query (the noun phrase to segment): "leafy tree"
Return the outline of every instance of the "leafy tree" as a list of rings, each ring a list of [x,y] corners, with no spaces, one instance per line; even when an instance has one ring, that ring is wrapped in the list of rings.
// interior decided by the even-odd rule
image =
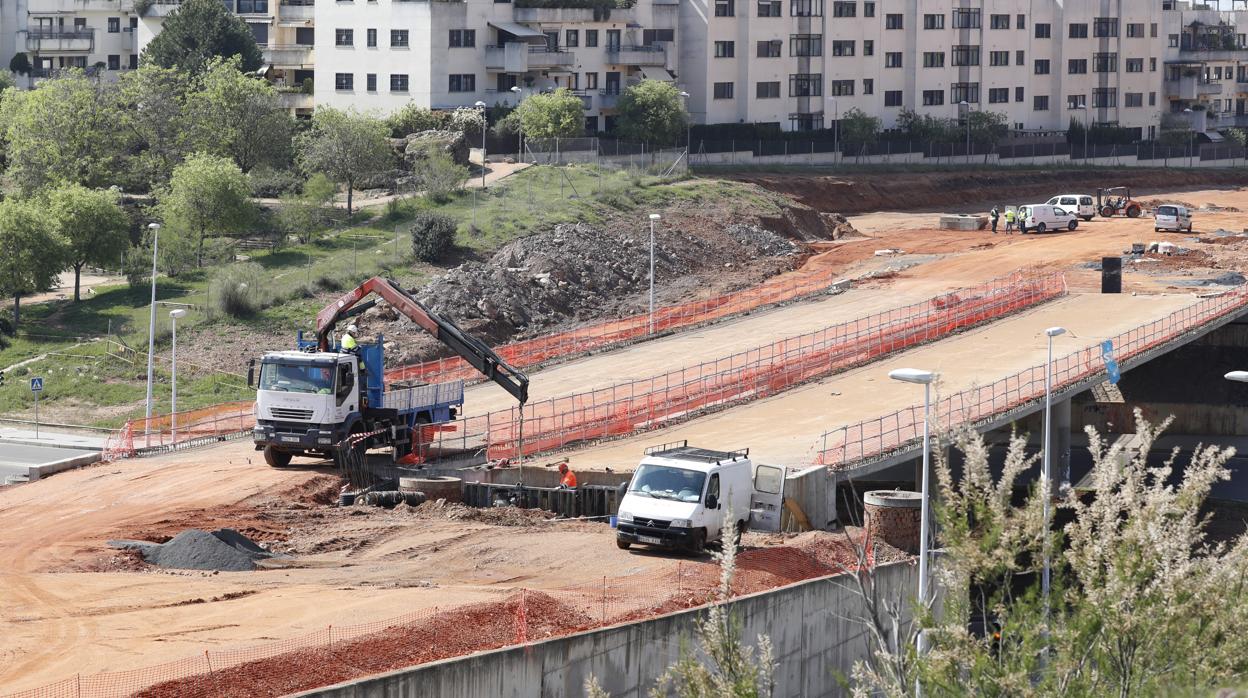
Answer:
[[[316,173],[305,182],[301,196],[291,196],[283,198],[275,217],[275,222],[279,230],[288,235],[294,235],[303,244],[311,242],[316,232],[324,228],[332,219],[331,212],[326,206],[333,198],[334,185],[324,174]]]
[[[839,136],[841,142],[855,146],[871,145],[877,143],[882,123],[879,118],[868,115],[858,108],[854,107],[840,115]]]
[[[616,131],[620,135],[631,140],[649,143],[666,144],[676,143],[684,139],[688,125],[687,116],[679,90],[671,83],[653,80],[644,80],[638,84],[626,88],[618,100]]]
[[[128,220],[118,203],[119,195],[113,190],[91,190],[77,184],[68,184],[51,191],[47,196],[48,214],[53,231],[64,241],[67,251],[67,260],[74,271],[74,301],[80,301],[80,276],[82,268],[88,264],[102,265],[116,260],[128,246]]]
[[[32,71],[32,66],[26,53],[19,52],[14,55],[9,64],[9,69],[12,73],[20,75],[29,75]]]
[[[178,67],[192,75],[198,75],[209,69],[213,58],[239,57],[241,71],[254,72],[262,65],[262,54],[247,23],[233,14],[218,0],[185,0],[164,19],[161,31],[147,46],[142,53],[142,60],[166,68]]]
[[[174,169],[188,154],[191,130],[186,111],[187,98],[193,87],[193,80],[184,72],[176,68],[165,68],[146,62],[137,70],[123,73],[119,81],[120,97],[122,105],[120,124],[134,140],[136,153],[131,158],[131,169],[135,180],[154,188],[166,184]]]
[[[1009,128],[1006,115],[1002,113],[981,110],[970,112],[968,116],[972,142],[980,144],[994,144],[1003,139],[1008,133]]]
[[[435,111],[419,106],[414,103],[409,103],[386,118],[385,122],[390,131],[390,135],[395,138],[401,138],[411,134],[429,130],[441,129],[446,125],[447,119],[446,111]]]
[[[204,242],[207,237],[224,235],[239,231],[251,220],[253,212],[248,181],[236,164],[226,158],[197,152],[174,170],[168,190],[160,194],[158,207],[163,223],[176,235],[188,236],[194,242],[196,267],[203,267]]]
[[[560,88],[551,93],[533,95],[524,99],[517,108],[516,112],[526,138],[544,139],[576,137],[583,134],[584,124],[584,108],[581,99],[564,88]]]
[[[53,183],[77,183],[92,187],[106,187],[114,184],[123,152],[124,141],[116,126],[123,119],[113,85],[89,80],[81,70],[74,70],[66,75],[45,81],[36,89],[28,91],[8,91],[4,100],[4,139],[7,143],[8,174],[24,192],[29,193]]]
[[[897,124],[897,129],[906,134],[910,140],[918,142],[952,142],[958,140],[958,129],[957,124],[953,119],[939,118],[928,115],[920,115],[911,110],[902,110],[898,117]]]
[[[199,82],[199,88],[188,95],[187,102],[188,119],[195,130],[193,150],[228,156],[246,173],[259,165],[282,166],[289,162],[291,138],[295,126],[288,110],[282,105],[276,89],[267,81],[240,71],[240,58],[234,57],[226,60],[210,59]]]
[[[360,178],[386,171],[394,156],[387,140],[388,128],[382,120],[354,112],[322,107],[313,114],[311,128],[297,139],[296,148],[301,166],[308,172],[322,172],[333,181],[346,185],[348,216],[353,212],[353,186]]]
[[[468,169],[458,164],[447,154],[440,152],[431,155],[422,161],[414,173],[415,188],[422,191],[430,201],[443,202],[449,200],[450,196],[462,188],[469,175]]]
[[[20,323],[20,301],[22,296],[47,290],[55,286],[61,271],[65,269],[67,256],[64,242],[54,232],[42,205],[35,201],[9,197],[0,202],[0,264],[0,294],[14,298],[14,327]]]
[[[0,71],[0,92],[9,88],[15,87],[16,83],[15,74],[11,71]]]

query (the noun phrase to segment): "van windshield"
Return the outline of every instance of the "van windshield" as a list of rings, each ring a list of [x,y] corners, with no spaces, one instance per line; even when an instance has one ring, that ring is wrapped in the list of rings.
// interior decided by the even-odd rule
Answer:
[[[1177,216],[1177,208],[1173,206],[1160,206],[1157,211],[1159,215],[1172,216]]]
[[[652,464],[643,464],[638,468],[629,486],[630,493],[662,499],[669,499],[686,502],[696,502],[700,500],[707,475],[703,472],[668,466]]]

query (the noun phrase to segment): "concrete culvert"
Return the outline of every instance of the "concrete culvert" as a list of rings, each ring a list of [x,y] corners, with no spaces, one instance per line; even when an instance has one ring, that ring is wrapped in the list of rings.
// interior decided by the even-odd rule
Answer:
[[[387,508],[392,508],[404,502],[410,506],[418,506],[426,501],[426,495],[421,492],[392,491],[376,491],[367,493],[359,500],[362,504]]]
[[[430,500],[444,499],[448,502],[462,502],[462,490],[463,482],[461,478],[449,476],[428,476],[424,477],[401,477],[399,483],[399,490],[405,492],[422,492]]]
[[[881,541],[901,550],[914,554],[919,551],[922,494],[916,492],[896,490],[878,490],[864,493],[864,508],[866,517],[866,535],[871,539]]]

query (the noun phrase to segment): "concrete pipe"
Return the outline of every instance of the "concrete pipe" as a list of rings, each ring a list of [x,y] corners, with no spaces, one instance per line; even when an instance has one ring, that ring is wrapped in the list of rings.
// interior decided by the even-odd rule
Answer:
[[[871,540],[880,541],[911,554],[917,554],[919,550],[921,523],[921,509],[922,495],[917,492],[894,490],[868,491],[864,496],[864,506],[866,522],[866,534]]]
[[[444,499],[448,502],[462,502],[462,494],[463,482],[461,478],[446,476],[429,476],[425,477],[401,477],[399,483],[399,490],[405,492],[423,492],[429,501]]]

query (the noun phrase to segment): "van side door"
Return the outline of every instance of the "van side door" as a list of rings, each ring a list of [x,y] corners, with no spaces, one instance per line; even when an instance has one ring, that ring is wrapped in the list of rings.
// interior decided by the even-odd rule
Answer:
[[[763,465],[756,465],[751,496],[749,528],[755,530],[776,532],[780,530],[785,474],[785,470],[779,467]]]

